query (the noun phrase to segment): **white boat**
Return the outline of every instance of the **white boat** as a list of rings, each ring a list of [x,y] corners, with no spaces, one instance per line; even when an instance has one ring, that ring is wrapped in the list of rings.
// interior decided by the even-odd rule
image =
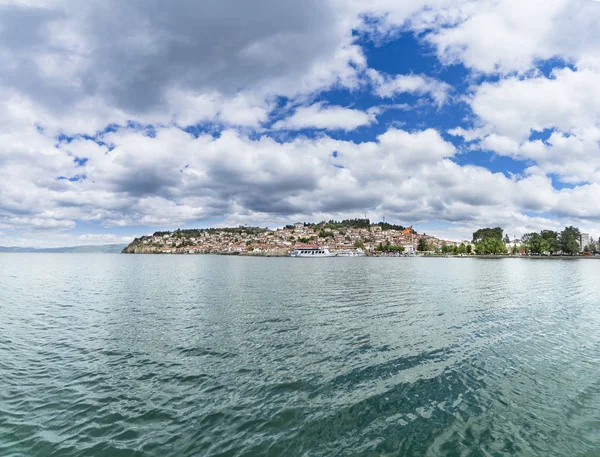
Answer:
[[[340,257],[355,257],[364,256],[366,255],[364,251],[360,248],[356,249],[340,250],[336,251],[336,255]]]
[[[299,247],[289,252],[289,257],[305,257],[309,258],[328,257],[332,257],[336,256],[336,253],[331,253],[327,247],[322,248],[318,247],[311,247],[303,248]]]

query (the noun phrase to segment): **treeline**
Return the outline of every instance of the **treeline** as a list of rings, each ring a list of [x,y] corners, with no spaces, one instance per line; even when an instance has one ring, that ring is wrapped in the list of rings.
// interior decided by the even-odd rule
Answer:
[[[440,249],[441,253],[443,254],[464,255],[468,255],[472,254],[472,248],[471,244],[466,244],[461,242],[460,245],[449,245],[445,242],[442,242]],[[426,237],[421,237],[418,242],[417,247],[417,251],[424,252],[436,251],[437,250],[435,246],[428,243]]]
[[[257,234],[262,233],[268,230],[267,228],[239,226],[241,227],[225,228],[215,228],[193,229],[178,229],[172,232],[170,231],[156,231],[152,236],[158,237],[168,235],[177,238],[192,238],[199,237],[203,234],[207,233],[211,234],[219,232],[234,234],[239,234],[243,233],[252,234]]]
[[[544,230],[540,232],[533,232],[525,234],[521,239],[522,247],[531,253],[536,254],[541,254],[548,253],[552,255],[560,253],[564,255],[576,255],[582,250],[585,252],[594,252],[598,249],[595,244],[591,243],[586,246],[581,246],[582,242],[582,236],[580,230],[572,225],[559,232],[548,230]]]
[[[489,228],[482,228],[473,233],[472,243],[475,245],[475,252],[478,254],[507,254],[510,248],[512,253],[523,252],[534,254],[567,255],[577,255],[582,249],[586,252],[595,252],[597,247],[593,243],[581,249],[582,237],[580,230],[572,225],[559,232],[548,230],[543,230],[540,232],[533,232],[524,234],[518,247],[515,242],[511,248],[509,237],[503,233],[503,229],[499,227]]]
[[[358,229],[363,228],[368,229],[371,224],[370,219],[366,218],[356,218],[354,219],[346,219],[341,221],[331,220],[327,221],[323,221],[316,223],[305,222],[303,227],[307,227],[320,228],[326,230],[336,230],[344,228],[353,228]],[[285,227],[289,229],[293,229],[296,228],[292,225],[286,225]]]
[[[371,223],[370,219],[366,218],[357,218],[353,219],[347,219],[339,221],[334,220],[324,221],[313,223],[307,222],[303,223],[304,227],[308,227],[315,228],[327,231],[351,228],[356,229],[369,229],[373,226],[378,226],[382,228],[382,230],[392,230],[403,231],[407,228],[401,225],[387,223],[385,222]],[[292,230],[296,227],[293,225],[286,225],[285,228]],[[417,233],[413,230],[415,234]]]
[[[376,246],[376,251],[383,252],[402,252],[406,251],[404,246],[396,245],[392,245],[389,240],[384,243],[379,243],[377,247]]]
[[[384,222],[380,222],[373,225],[378,226],[382,228],[382,230],[390,230],[403,231],[407,228],[401,225],[392,224]],[[418,233],[414,230],[414,229],[410,231],[414,234]]]

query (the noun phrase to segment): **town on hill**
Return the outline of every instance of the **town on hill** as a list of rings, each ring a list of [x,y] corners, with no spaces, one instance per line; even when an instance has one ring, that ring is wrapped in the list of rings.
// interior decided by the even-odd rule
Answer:
[[[600,239],[597,243],[589,234],[583,233],[576,227],[566,227],[560,232],[549,230],[527,233],[519,239],[512,239],[499,227],[479,229],[473,233],[472,240],[458,242],[440,239],[429,235],[417,233],[413,228],[383,222],[373,223],[367,218],[315,223],[300,222],[273,230],[266,228],[242,226],[233,228],[182,229],[156,232],[152,235],[137,238],[124,249],[123,253],[252,255],[257,256],[284,256],[297,249],[316,248],[326,248],[332,252],[345,252],[359,250],[370,256],[411,255],[418,253],[429,255],[464,255],[556,256],[593,255],[600,252]]]
[[[243,226],[232,228],[180,229],[173,231],[156,232],[152,235],[136,238],[123,252],[128,253],[199,254],[217,254],[283,256],[295,248],[313,246],[327,247],[332,251],[355,249],[362,249],[369,255],[400,253],[410,254],[416,251],[435,251],[460,246],[457,243],[418,233],[409,227],[382,222],[373,223],[368,219],[347,219],[349,220],[314,223],[301,222],[272,230],[265,228]],[[471,252],[470,242],[464,242],[462,252]]]

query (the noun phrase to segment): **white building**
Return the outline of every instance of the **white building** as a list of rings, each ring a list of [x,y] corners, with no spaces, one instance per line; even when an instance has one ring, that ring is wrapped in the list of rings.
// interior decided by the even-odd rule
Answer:
[[[590,235],[587,233],[581,233],[581,241],[580,250],[583,250],[584,248],[592,243]]]

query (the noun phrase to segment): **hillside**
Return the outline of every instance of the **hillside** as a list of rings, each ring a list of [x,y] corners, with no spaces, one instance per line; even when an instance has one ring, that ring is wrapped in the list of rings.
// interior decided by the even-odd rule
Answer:
[[[297,223],[273,230],[265,228],[241,226],[233,228],[181,229],[172,232],[162,231],[137,238],[124,249],[122,253],[135,254],[219,254],[242,255],[284,255],[297,246],[312,245],[324,246],[333,251],[361,248],[368,253],[387,251],[414,252],[418,242],[434,249],[445,243],[433,237],[417,233],[410,227],[385,223],[372,223],[367,219],[350,219],[342,221],[325,221],[318,223]]]

